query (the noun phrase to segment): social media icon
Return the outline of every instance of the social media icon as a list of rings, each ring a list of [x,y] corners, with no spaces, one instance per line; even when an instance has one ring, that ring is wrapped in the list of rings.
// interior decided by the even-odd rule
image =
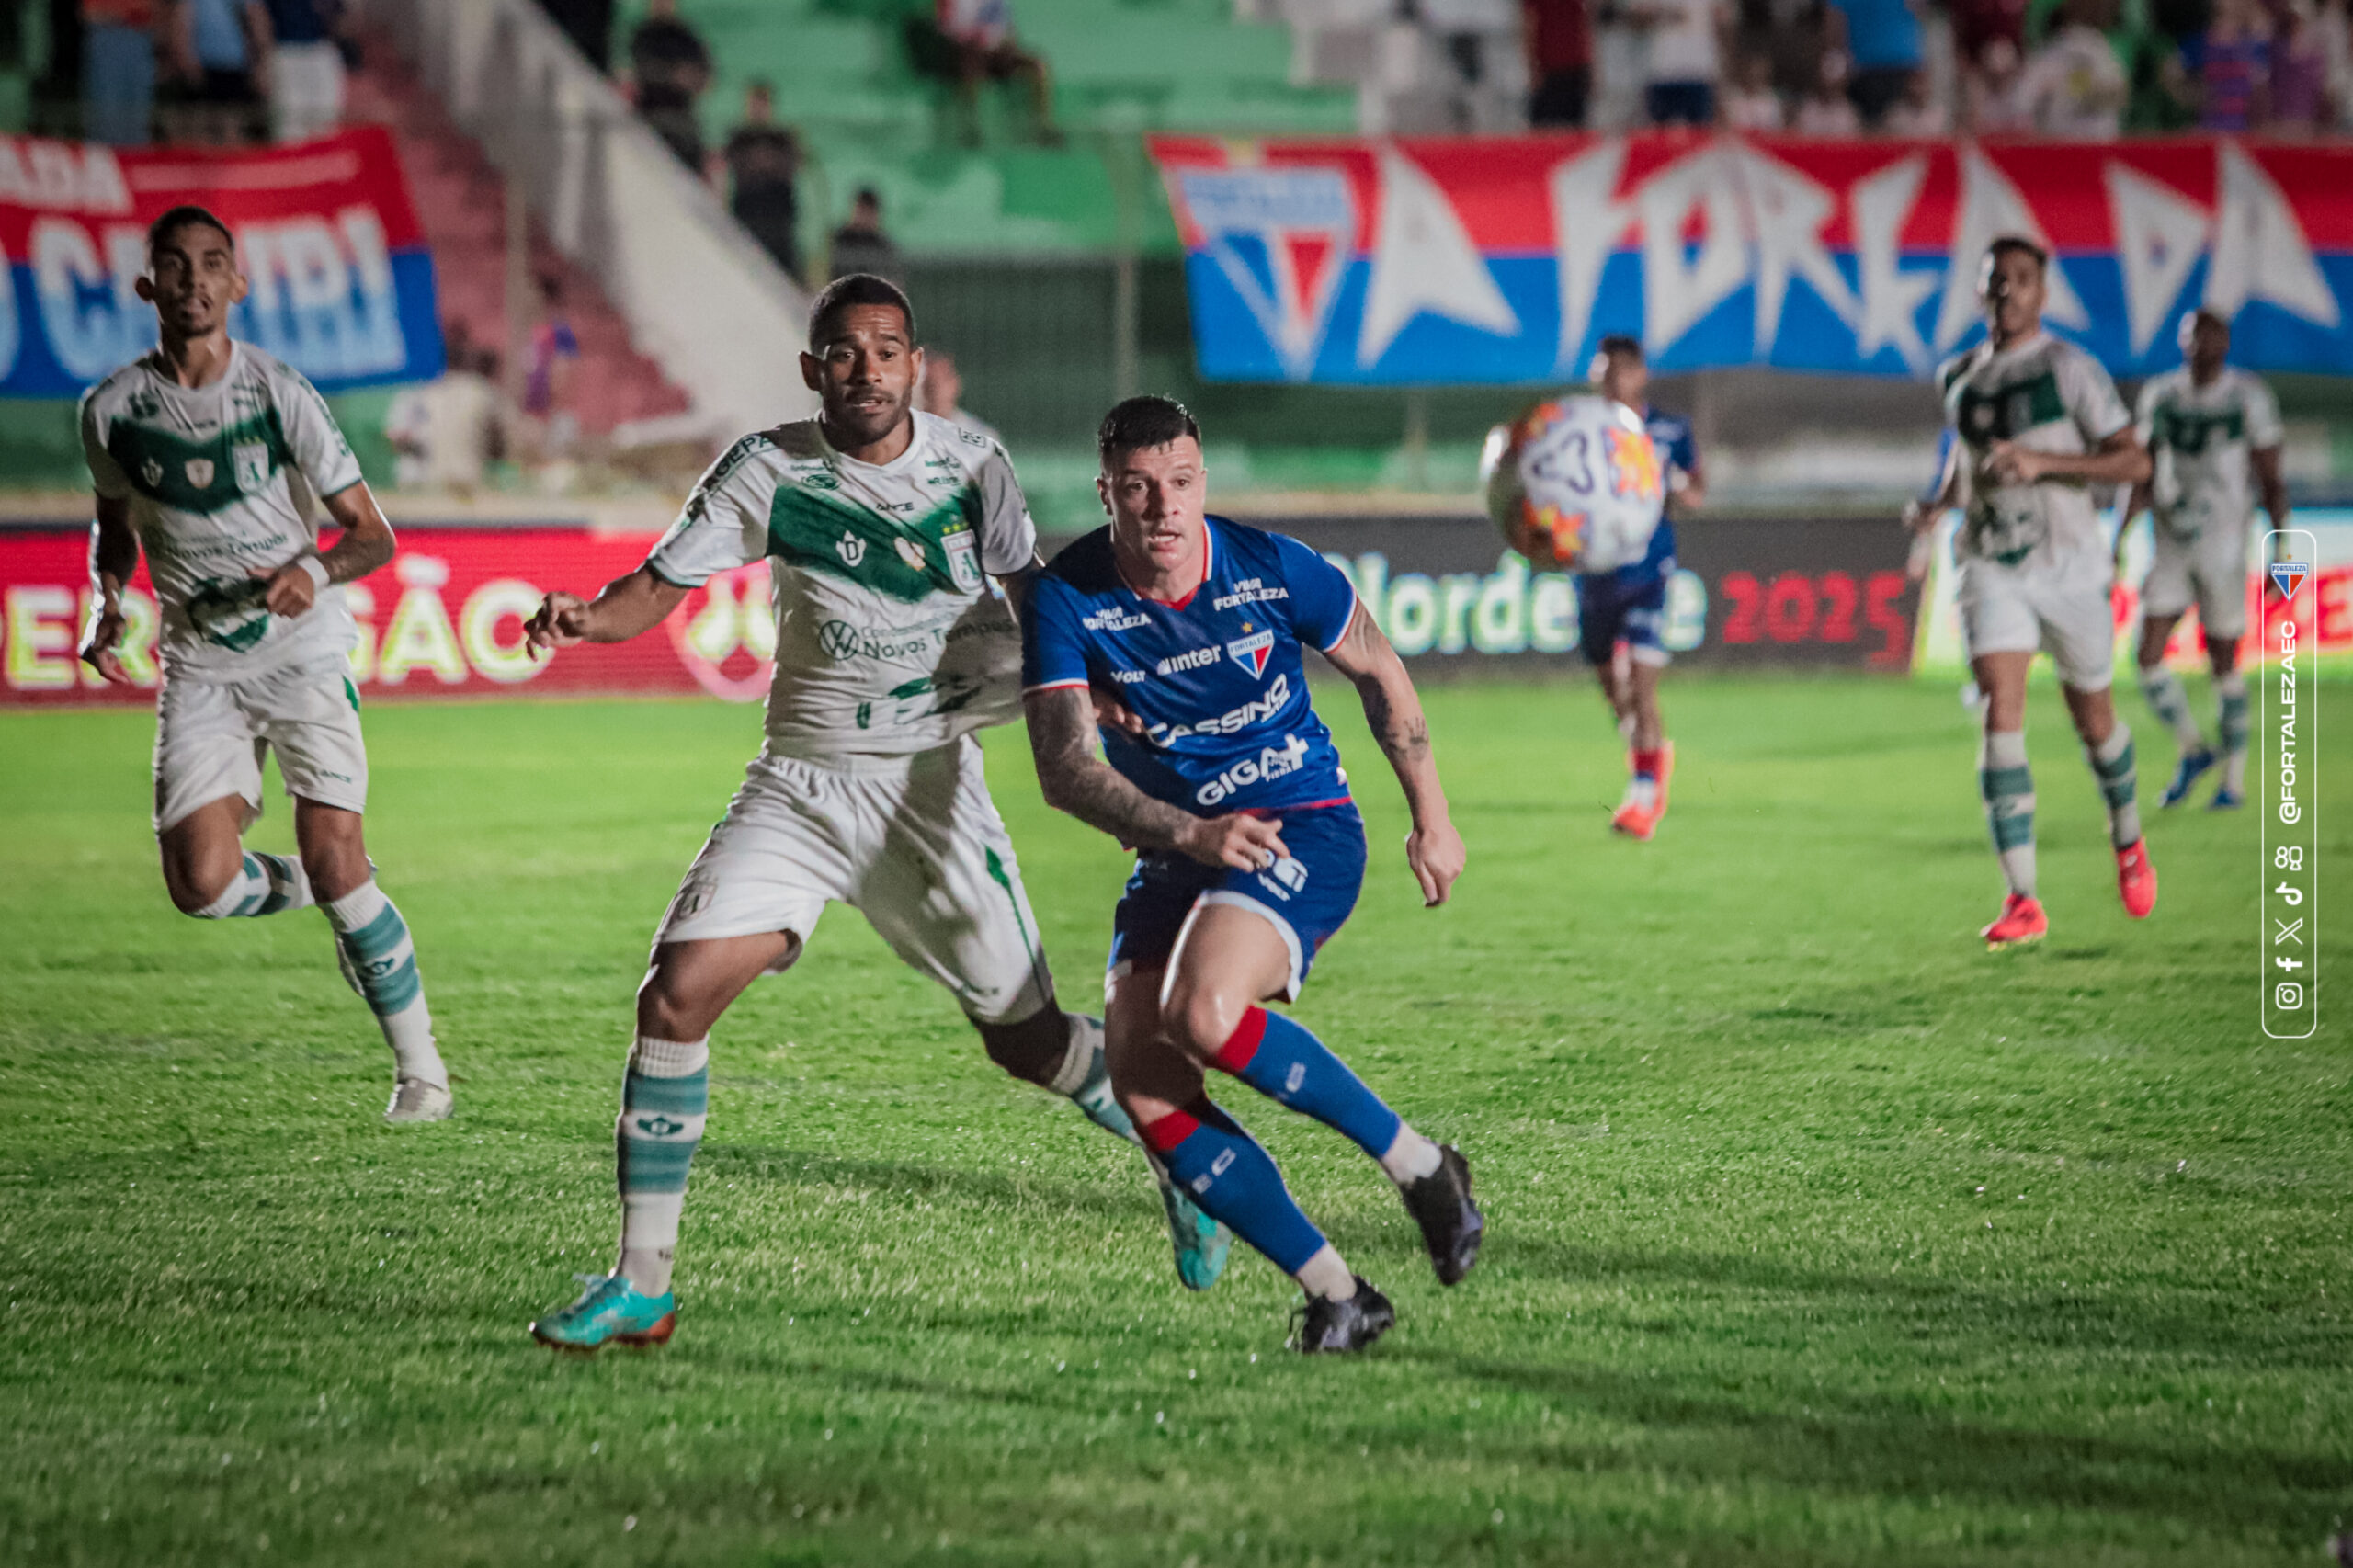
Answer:
[[[2280,1010],[2299,1010],[2303,1003],[2303,986],[2295,983],[2281,983],[2275,987],[2275,1004]]]

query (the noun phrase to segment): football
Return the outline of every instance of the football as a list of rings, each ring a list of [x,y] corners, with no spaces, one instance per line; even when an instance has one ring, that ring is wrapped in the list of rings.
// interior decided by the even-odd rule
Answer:
[[[1540,567],[1572,570],[1607,569],[1621,563],[1610,540],[1621,533],[1637,544],[1655,524],[1662,488],[1658,463],[1640,420],[1631,411],[1599,397],[1579,396],[1540,402],[1513,423],[1491,429],[1483,449],[1480,473],[1487,513],[1511,548]]]

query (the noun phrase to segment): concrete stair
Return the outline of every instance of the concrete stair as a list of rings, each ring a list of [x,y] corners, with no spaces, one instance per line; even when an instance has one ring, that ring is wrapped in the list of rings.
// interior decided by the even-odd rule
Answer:
[[[451,125],[441,107],[388,41],[374,38],[365,51],[366,66],[350,80],[347,119],[354,123],[382,123],[392,131],[418,212],[434,256],[442,318],[462,321],[476,343],[506,347],[505,181],[475,142]],[[686,415],[692,400],[631,344],[628,324],[611,306],[592,278],[556,251],[534,220],[529,233],[531,272],[561,278],[564,307],[580,344],[581,358],[572,381],[572,405],[585,434],[608,438],[622,427]],[[516,386],[520,367],[509,365],[506,381]]]

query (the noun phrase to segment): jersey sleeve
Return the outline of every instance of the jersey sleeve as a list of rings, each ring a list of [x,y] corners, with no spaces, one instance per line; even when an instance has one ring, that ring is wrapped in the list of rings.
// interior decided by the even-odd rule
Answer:
[[[768,502],[773,496],[772,486],[755,483],[758,471],[748,468],[746,460],[767,443],[763,436],[745,437],[705,472],[676,520],[649,554],[644,564],[659,578],[677,587],[698,587],[714,574],[761,561],[767,553]]]
[[[2134,421],[2136,437],[2144,447],[2152,446],[2154,438],[2155,419],[2162,394],[2160,381],[2154,378],[2143,386],[2138,397]]]
[[[361,482],[363,475],[355,456],[322,396],[309,380],[289,367],[280,367],[275,390],[279,422],[291,460],[317,496],[324,500]]]
[[[1023,653],[1023,687],[1025,692],[1085,687],[1089,684],[1085,631],[1081,623],[1084,601],[1063,579],[1046,572],[1034,578],[1021,620]]]
[[[2257,451],[2279,447],[2284,439],[2284,429],[2276,396],[2263,381],[2249,376],[2247,381],[2245,421],[2246,439],[2250,448]]]
[[[976,478],[983,500],[979,554],[983,570],[994,576],[1012,575],[1031,565],[1037,555],[1037,530],[1011,464],[1002,447],[993,442]]]
[[[1354,616],[1358,597],[1350,579],[1313,550],[1289,536],[1274,535],[1289,595],[1293,631],[1302,642],[1311,643],[1321,652],[1328,652],[1346,636]]]
[[[97,392],[95,388],[82,398],[77,422],[83,447],[95,494],[105,500],[115,501],[129,499],[134,492],[130,481],[107,448],[103,427],[95,405]]]
[[[2134,424],[2107,370],[2087,354],[2078,351],[2066,354],[2062,386],[2067,408],[2086,441],[2096,446]]]
[[[1698,456],[1691,424],[1686,420],[1678,420],[1674,428],[1675,432],[1666,448],[1665,455],[1668,464],[1688,475],[1697,473]]]

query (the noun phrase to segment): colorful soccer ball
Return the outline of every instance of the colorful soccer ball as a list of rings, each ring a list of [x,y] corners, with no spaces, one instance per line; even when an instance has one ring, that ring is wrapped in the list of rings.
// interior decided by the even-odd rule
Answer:
[[[1596,396],[1576,396],[1540,403],[1513,423],[1492,430],[1483,450],[1481,472],[1487,511],[1510,547],[1544,569],[1606,570],[1618,564],[1627,544],[1646,539],[1656,524],[1664,494],[1657,458],[1638,417],[1620,404]]]

